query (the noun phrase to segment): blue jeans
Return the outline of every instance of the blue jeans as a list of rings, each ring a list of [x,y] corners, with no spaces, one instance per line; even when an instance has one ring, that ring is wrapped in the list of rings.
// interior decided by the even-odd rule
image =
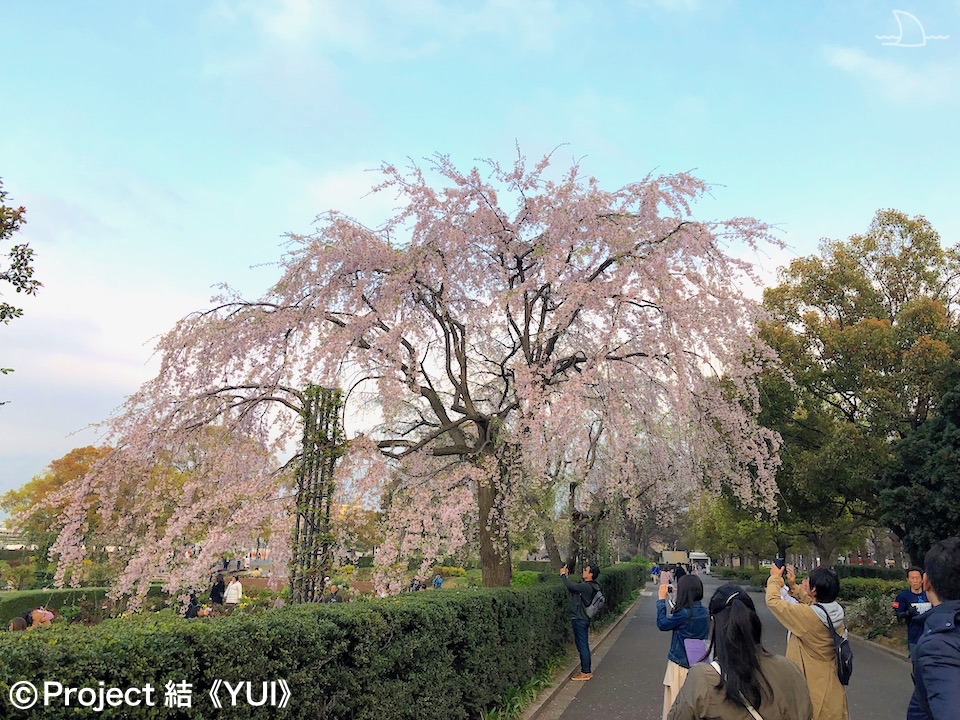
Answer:
[[[581,673],[591,673],[592,669],[588,635],[589,621],[585,620],[572,619],[572,626],[575,644],[580,656]]]

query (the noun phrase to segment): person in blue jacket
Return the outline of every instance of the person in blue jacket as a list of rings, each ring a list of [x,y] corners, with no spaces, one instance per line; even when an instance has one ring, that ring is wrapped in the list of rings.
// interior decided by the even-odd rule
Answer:
[[[916,567],[911,567],[907,572],[907,577],[909,588],[899,593],[892,604],[895,615],[898,619],[907,623],[907,640],[908,652],[912,656],[916,644],[923,632],[925,614],[931,607],[926,593],[923,589],[923,571]]]
[[[908,708],[907,720],[960,720],[960,597],[960,537],[951,537],[933,545],[925,557],[924,588],[933,607],[925,616],[924,631],[914,649],[914,677],[915,689]]]
[[[709,616],[707,610],[702,606],[703,586],[698,576],[684,575],[677,580],[676,599],[672,615],[667,616],[667,603],[668,585],[660,584],[657,605],[657,628],[662,631],[672,631],[671,645],[669,650],[667,667],[663,682],[664,690],[663,718],[665,720],[683,684],[690,666],[700,661],[701,657],[689,658],[683,640],[694,639],[705,641],[709,633]]]

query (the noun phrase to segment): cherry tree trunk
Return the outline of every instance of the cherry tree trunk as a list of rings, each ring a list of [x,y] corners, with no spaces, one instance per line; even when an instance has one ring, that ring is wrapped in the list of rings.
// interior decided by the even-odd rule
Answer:
[[[492,477],[478,481],[477,494],[478,498],[480,554],[483,587],[504,587],[510,585],[512,574],[510,547],[506,513],[503,504],[503,497],[496,478]]]
[[[590,517],[576,509],[576,493],[579,483],[571,482],[568,487],[568,514],[571,525],[567,559],[566,564],[571,573],[576,572],[584,558],[584,532]]]
[[[554,570],[559,571],[563,565],[558,544],[554,533],[551,529],[544,533],[544,545],[551,564]]]
[[[837,560],[837,541],[833,535],[829,533],[822,533],[813,542],[819,556],[820,566],[825,567],[835,567]]]

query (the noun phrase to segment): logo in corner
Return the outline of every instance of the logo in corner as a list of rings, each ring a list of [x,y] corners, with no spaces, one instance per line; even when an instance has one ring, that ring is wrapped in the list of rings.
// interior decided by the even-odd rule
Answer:
[[[886,35],[874,36],[878,39],[891,42],[882,42],[882,45],[913,48],[926,46],[928,40],[943,40],[948,39],[950,35],[926,35],[923,25],[917,17],[908,12],[900,10],[892,10],[898,25],[899,35]]]

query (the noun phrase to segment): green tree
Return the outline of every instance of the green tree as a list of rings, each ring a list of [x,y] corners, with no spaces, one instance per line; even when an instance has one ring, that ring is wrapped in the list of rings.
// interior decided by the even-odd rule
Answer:
[[[960,375],[952,388],[944,394],[939,407],[939,415],[928,420],[917,429],[894,445],[894,464],[884,476],[880,484],[880,508],[883,520],[902,539],[904,547],[914,564],[921,564],[926,551],[937,541],[960,534]]]
[[[29,295],[35,294],[41,283],[33,278],[33,251],[27,243],[14,244],[7,253],[7,263],[0,263],[0,280],[9,283],[17,293],[23,293]],[[24,222],[25,207],[7,206],[7,194],[0,179],[0,244],[4,243],[16,233]],[[0,322],[7,323],[12,319],[22,315],[22,309],[14,306],[4,301],[0,301]],[[0,368],[0,373],[5,374],[12,371],[8,368]]]
[[[837,550],[879,519],[877,484],[891,458],[890,443],[918,428],[930,415],[943,390],[948,373],[958,365],[957,298],[960,291],[960,254],[955,247],[942,248],[939,235],[922,215],[912,218],[895,210],[878,211],[866,234],[853,236],[846,242],[824,241],[819,255],[799,258],[781,272],[779,285],[764,292],[764,303],[772,319],[763,329],[764,338],[776,349],[794,384],[768,376],[762,390],[763,422],[783,436],[778,484],[783,499],[781,518],[816,547],[823,563],[833,563]]]
[[[776,525],[773,518],[765,511],[743,506],[736,498],[726,495],[714,496],[703,494],[690,509],[690,521],[691,535],[688,542],[690,549],[702,550],[713,557],[737,555],[744,565],[748,556],[755,568],[759,568],[760,560],[773,554],[776,547]]]

